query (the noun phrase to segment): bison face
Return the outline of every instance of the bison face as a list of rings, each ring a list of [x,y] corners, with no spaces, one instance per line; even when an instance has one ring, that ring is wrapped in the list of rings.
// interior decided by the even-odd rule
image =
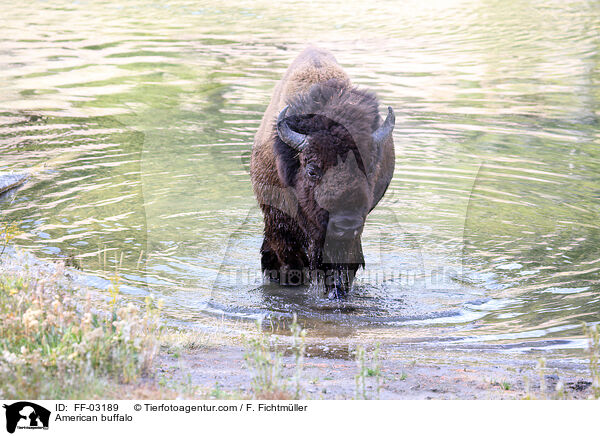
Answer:
[[[359,238],[372,198],[367,175],[360,152],[347,129],[324,116],[318,115],[308,115],[300,117],[291,117],[284,121],[292,133],[307,132],[301,151],[291,146],[280,137],[275,147],[279,177],[285,184],[293,189],[298,202],[298,218],[299,224],[311,239],[323,242],[326,238],[343,240]]]
[[[284,184],[294,190],[298,203],[298,223],[310,239],[310,245],[318,247],[320,260],[327,263],[363,263],[360,247],[360,238],[366,217],[373,202],[372,173],[380,157],[381,142],[391,133],[393,122],[389,116],[381,128],[355,138],[346,127],[324,115],[314,114],[286,117],[287,107],[280,114],[277,125],[278,137],[274,143],[279,177]]]
[[[299,157],[300,164],[296,177],[295,189],[301,213],[315,230],[312,235],[319,240],[341,241],[359,238],[372,200],[372,195],[363,161],[352,141],[347,138],[341,139],[328,132],[317,134],[311,139],[307,148]]]

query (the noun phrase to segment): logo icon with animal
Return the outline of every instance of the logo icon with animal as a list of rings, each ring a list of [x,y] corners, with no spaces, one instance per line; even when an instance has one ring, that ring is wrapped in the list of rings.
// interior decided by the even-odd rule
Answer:
[[[31,402],[22,401],[7,405],[2,405],[6,410],[6,428],[9,433],[14,433],[17,428],[22,429],[48,429],[51,412],[43,407]]]

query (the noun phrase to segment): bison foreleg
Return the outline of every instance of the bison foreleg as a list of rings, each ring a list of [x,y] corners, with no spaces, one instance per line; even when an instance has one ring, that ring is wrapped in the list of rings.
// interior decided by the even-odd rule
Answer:
[[[261,264],[263,272],[267,277],[273,281],[278,281],[282,284],[291,285],[297,285],[302,283],[303,271],[308,265],[308,259],[305,248],[301,242],[301,232],[298,228],[297,223],[289,216],[271,207],[267,207],[264,211],[265,215],[265,238],[261,250]],[[291,275],[294,280],[288,280]]]
[[[260,250],[261,256],[261,268],[263,273],[269,275],[271,271],[277,271],[281,268],[281,264],[276,254],[271,247],[266,238],[263,241],[262,246]],[[270,279],[275,280],[275,277],[269,276]]]

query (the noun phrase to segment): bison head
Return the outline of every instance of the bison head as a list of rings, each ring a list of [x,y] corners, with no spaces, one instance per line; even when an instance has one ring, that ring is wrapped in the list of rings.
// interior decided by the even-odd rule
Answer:
[[[373,208],[373,179],[379,163],[384,142],[390,139],[395,121],[393,110],[389,108],[386,120],[382,123],[378,113],[377,99],[373,94],[334,83],[314,85],[309,94],[301,96],[284,108],[278,116],[276,127],[277,137],[274,144],[278,174],[282,183],[294,191],[298,206],[297,221],[307,236],[311,266],[326,264],[332,265],[353,264],[363,265],[360,239],[367,214]]]

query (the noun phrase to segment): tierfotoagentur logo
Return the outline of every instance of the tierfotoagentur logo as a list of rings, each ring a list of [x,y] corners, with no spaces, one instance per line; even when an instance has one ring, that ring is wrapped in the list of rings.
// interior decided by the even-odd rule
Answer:
[[[49,421],[51,413],[50,411],[43,407],[31,402],[22,401],[7,405],[2,405],[6,410],[6,429],[10,434],[14,433],[16,429],[42,429],[47,430],[49,426]]]

